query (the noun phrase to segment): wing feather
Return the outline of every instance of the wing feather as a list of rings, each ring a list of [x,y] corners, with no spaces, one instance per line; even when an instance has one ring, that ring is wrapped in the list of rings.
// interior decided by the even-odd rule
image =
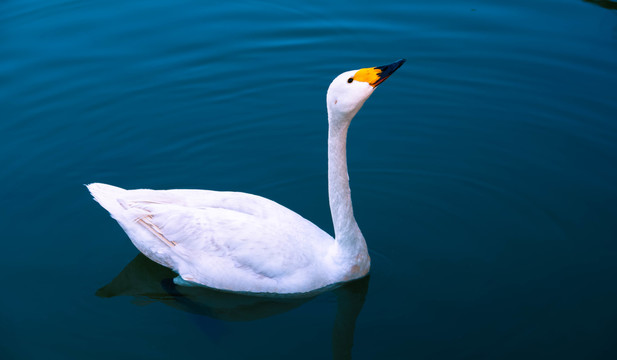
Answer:
[[[316,244],[313,237],[304,229],[309,228],[320,239],[328,236],[316,226],[287,209],[269,200],[251,195],[244,197],[241,203],[237,192],[235,198],[225,198],[201,200],[192,199],[182,196],[183,201],[162,197],[155,201],[150,197],[146,200],[132,199],[125,202],[131,208],[147,214],[141,217],[138,223],[146,227],[157,237],[173,245],[169,250],[179,256],[176,266],[183,278],[191,278],[200,280],[217,278],[213,273],[222,268],[228,268],[227,278],[237,273],[237,277],[242,278],[248,275],[265,279],[281,279],[317,262],[315,256],[320,254],[319,249],[323,249],[323,240]]]
[[[119,222],[137,248],[149,258],[179,273],[183,279],[216,288],[257,292],[278,292],[283,289],[288,292],[301,291],[311,282],[315,288],[332,282],[328,269],[324,268],[323,260],[334,241],[332,237],[294,212],[272,201],[259,196],[236,192],[220,192],[204,190],[126,190],[108,185],[96,183],[87,185],[95,199]]]

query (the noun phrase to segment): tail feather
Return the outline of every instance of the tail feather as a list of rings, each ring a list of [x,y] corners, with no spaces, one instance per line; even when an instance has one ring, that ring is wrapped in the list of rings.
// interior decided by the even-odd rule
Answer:
[[[86,185],[86,186],[95,200],[113,216],[111,217],[117,218],[113,215],[120,213],[123,209],[120,199],[122,198],[122,196],[127,190],[117,187],[105,184],[99,183],[94,183]]]
[[[127,190],[114,186],[98,183],[93,183],[86,186],[96,201],[105,209],[110,213],[111,217],[115,219],[124,230],[135,246],[145,255],[152,260],[158,263],[175,270],[174,264],[168,249],[172,248],[176,246],[176,242],[167,239],[160,228],[153,221],[153,215],[146,209],[134,206],[130,198],[133,193],[142,191],[140,190]]]

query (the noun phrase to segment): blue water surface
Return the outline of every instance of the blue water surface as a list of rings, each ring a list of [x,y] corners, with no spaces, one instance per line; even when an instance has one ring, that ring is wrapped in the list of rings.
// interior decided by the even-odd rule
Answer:
[[[119,1],[22,0],[0,2],[0,191],[2,242],[0,269],[4,275],[0,305],[0,358],[5,359],[328,359],[614,359],[617,355],[617,2],[605,0],[433,1],[302,1],[262,0],[227,2],[151,0]],[[122,230],[90,196],[83,184],[99,181],[127,188],[187,188],[242,191],[267,197],[295,211],[332,234],[327,194],[325,92],[332,78],[344,71],[389,63],[404,57],[409,61],[375,92],[354,120],[349,133],[348,157],[355,216],[369,245],[373,265],[370,277],[308,299],[268,299],[178,288],[169,281],[175,275],[139,254]]]

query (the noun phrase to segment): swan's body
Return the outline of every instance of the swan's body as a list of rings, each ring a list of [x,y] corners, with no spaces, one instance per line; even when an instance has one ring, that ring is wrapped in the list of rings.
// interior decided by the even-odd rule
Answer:
[[[351,120],[377,85],[382,82],[405,61],[401,60],[391,65],[346,72],[338,76],[330,85],[327,98],[329,126],[328,143],[328,175],[330,206],[335,230],[335,239],[294,212],[268,199],[246,193],[199,190],[126,190],[108,185],[96,183],[88,185],[91,194],[120,224],[136,247],[145,255],[154,261],[170,268],[179,274],[176,283],[187,285],[203,285],[224,290],[263,293],[304,293],[337,283],[362,277],[369,272],[370,261],[365,240],[353,216],[347,169],[345,149],[347,130]]]

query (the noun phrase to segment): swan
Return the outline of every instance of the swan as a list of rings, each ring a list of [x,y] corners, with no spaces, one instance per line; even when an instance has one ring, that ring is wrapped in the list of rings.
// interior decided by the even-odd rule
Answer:
[[[329,202],[335,233],[334,238],[303,217],[275,202],[259,196],[245,193],[179,189],[173,190],[125,189],[100,183],[86,185],[92,196],[122,227],[138,250],[152,260],[173,270],[178,276],[174,278],[174,284],[188,286],[203,286],[232,292],[286,294],[310,293],[329,286],[363,277],[369,272],[370,260],[366,243],[353,214],[346,157],[346,137],[350,122],[376,88],[404,63],[404,58],[391,64],[344,72],[333,80],[327,91],[328,139],[328,182]]]

